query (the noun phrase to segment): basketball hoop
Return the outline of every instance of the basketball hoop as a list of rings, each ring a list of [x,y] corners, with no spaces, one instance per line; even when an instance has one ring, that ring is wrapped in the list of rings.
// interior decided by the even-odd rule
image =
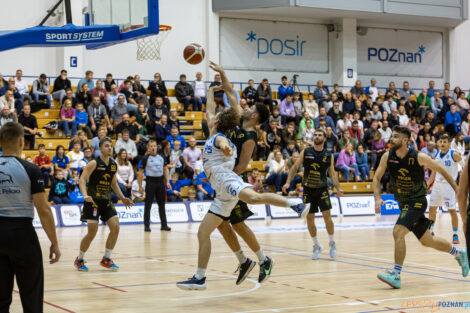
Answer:
[[[137,44],[137,55],[136,59],[139,61],[150,60],[161,60],[160,53],[160,48],[164,40],[165,40],[172,28],[171,26],[165,25],[160,25],[159,31],[158,35],[144,37],[136,40]],[[139,25],[133,26],[137,28]]]

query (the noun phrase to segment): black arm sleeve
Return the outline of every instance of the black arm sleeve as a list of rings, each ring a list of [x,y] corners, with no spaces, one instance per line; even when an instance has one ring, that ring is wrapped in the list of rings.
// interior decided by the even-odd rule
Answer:
[[[28,175],[31,183],[31,194],[42,193],[40,192],[45,192],[44,185],[44,179],[40,169],[37,165],[31,163],[21,159],[17,159],[21,163]]]

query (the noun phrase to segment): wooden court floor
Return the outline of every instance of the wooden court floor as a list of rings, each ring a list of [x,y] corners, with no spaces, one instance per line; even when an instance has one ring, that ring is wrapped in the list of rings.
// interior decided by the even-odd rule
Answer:
[[[321,220],[316,221],[319,227],[319,239],[325,248],[319,260],[311,260],[312,241],[306,231],[306,226],[301,219],[290,219],[266,221],[249,221],[266,253],[276,261],[271,279],[261,285],[257,284],[258,265],[253,271],[251,276],[240,286],[236,286],[233,272],[237,265],[236,259],[217,232],[212,237],[212,255],[207,276],[207,290],[190,292],[177,289],[175,283],[193,275],[197,258],[197,247],[196,234],[199,224],[172,224],[173,232],[161,234],[156,224],[151,234],[144,233],[142,225],[123,226],[113,258],[120,267],[120,272],[107,272],[97,264],[103,255],[107,230],[102,227],[85,258],[90,271],[86,273],[76,272],[72,265],[76,256],[80,239],[84,234],[85,228],[58,228],[63,257],[58,264],[50,265],[45,261],[45,312],[291,312],[470,312],[470,308],[451,308],[437,307],[439,301],[470,301],[470,278],[462,278],[457,262],[448,254],[421,247],[412,234],[407,236],[407,257],[402,275],[402,290],[393,290],[376,278],[377,273],[393,265],[393,254],[392,228],[396,217],[372,217],[335,217],[338,257],[333,261],[328,254],[328,238]],[[451,235],[450,218],[448,214],[440,213],[435,233],[449,239]],[[22,312],[18,294],[14,293],[11,312]],[[46,237],[42,230],[37,230],[45,253],[48,249]],[[244,249],[252,258],[256,257],[244,244]]]

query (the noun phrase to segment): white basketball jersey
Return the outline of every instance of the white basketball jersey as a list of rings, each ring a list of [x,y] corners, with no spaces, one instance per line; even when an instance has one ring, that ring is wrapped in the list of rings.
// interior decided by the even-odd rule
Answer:
[[[211,137],[208,138],[205,144],[203,154],[203,163],[204,171],[208,177],[214,174],[227,172],[232,171],[235,165],[236,155],[237,157],[237,151],[236,147],[227,137],[220,133],[219,133]],[[220,149],[216,147],[215,143],[218,136],[223,136],[228,140],[229,144],[232,149],[233,153],[231,157],[226,157]]]
[[[455,181],[457,179],[458,173],[458,163],[454,160],[453,156],[454,154],[454,150],[449,149],[446,154],[442,155],[442,151],[438,151],[435,157],[435,160],[441,164],[452,177]],[[445,178],[439,173],[436,173],[436,183],[445,183],[447,182]]]

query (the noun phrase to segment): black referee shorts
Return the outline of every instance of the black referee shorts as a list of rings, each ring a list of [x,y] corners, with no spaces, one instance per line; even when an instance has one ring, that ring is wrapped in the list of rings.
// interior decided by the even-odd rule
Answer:
[[[29,313],[43,312],[43,301],[44,285],[42,252],[36,232],[32,225],[32,219],[28,218],[4,218],[0,217],[0,313],[8,313],[11,302],[15,276],[18,285],[23,311]]]

